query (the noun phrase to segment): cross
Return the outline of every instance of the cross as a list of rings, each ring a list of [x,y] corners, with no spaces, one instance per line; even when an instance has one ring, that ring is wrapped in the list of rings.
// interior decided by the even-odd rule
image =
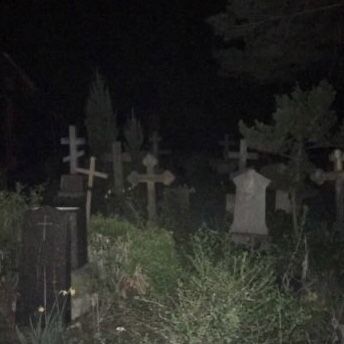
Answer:
[[[47,226],[51,226],[54,224],[51,222],[47,222],[47,215],[44,215],[43,222],[39,222],[38,224],[39,226],[43,226],[43,240],[45,243],[46,239],[46,234]]]
[[[123,193],[124,186],[123,175],[123,162],[127,162],[131,161],[131,157],[130,154],[122,152],[122,148],[121,143],[122,142],[116,141],[112,144],[112,162],[113,166],[114,182],[114,191],[116,195],[119,195]]]
[[[159,150],[159,143],[161,140],[161,138],[156,130],[155,130],[150,138],[150,142],[152,143],[152,149],[151,147],[152,153],[158,160],[159,156],[160,155],[166,154],[164,155],[170,154],[170,152],[166,150]]]
[[[63,162],[70,162],[70,174],[76,174],[76,170],[78,167],[78,158],[84,155],[85,151],[78,151],[78,146],[80,145],[84,145],[86,142],[84,138],[78,138],[76,134],[76,130],[75,126],[70,125],[69,128],[69,137],[67,138],[68,137],[61,138],[61,141],[60,141],[62,145],[69,145],[69,156],[67,156],[63,158]]]
[[[218,143],[222,146],[223,146],[223,156],[225,161],[229,159],[229,149],[230,143],[231,143],[229,139],[229,135],[227,134],[225,134],[224,140],[219,141]]]
[[[126,179],[134,186],[140,183],[147,183],[147,196],[148,200],[147,207],[149,221],[155,222],[157,216],[156,205],[156,194],[155,183],[161,183],[165,185],[170,185],[174,181],[175,177],[170,171],[166,170],[160,174],[154,174],[154,167],[158,164],[158,160],[151,154],[147,154],[143,160],[143,164],[146,168],[146,174],[140,174],[134,170]]]
[[[238,152],[228,152],[228,158],[231,159],[239,159],[239,171],[241,171],[245,169],[247,165],[247,160],[257,160],[258,158],[258,154],[256,153],[249,153],[247,149],[247,144],[245,139],[241,139],[240,142],[240,151]]]
[[[335,181],[336,203],[336,222],[339,226],[344,224],[344,210],[343,206],[344,196],[344,176],[343,165],[344,155],[342,151],[337,149],[329,156],[329,160],[334,163],[334,171],[329,172],[325,172],[319,168],[311,175],[311,179],[315,182],[320,185],[327,181]]]
[[[95,177],[106,179],[108,178],[108,174],[96,171],[95,166],[96,157],[91,157],[90,160],[90,169],[76,168],[76,172],[83,174],[88,175],[87,193],[86,200],[86,222],[87,228],[89,228],[89,224],[91,212],[92,189],[93,188],[94,178]]]

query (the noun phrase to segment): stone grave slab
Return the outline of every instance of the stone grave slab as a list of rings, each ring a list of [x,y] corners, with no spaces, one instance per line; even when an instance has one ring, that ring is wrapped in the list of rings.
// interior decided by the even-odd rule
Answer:
[[[184,212],[189,212],[190,208],[190,198],[191,194],[195,193],[195,189],[191,188],[186,185],[182,185],[175,187],[165,188],[163,193],[164,195],[164,202],[167,206],[171,205],[175,209],[179,209],[181,212],[186,213]]]
[[[68,175],[62,175],[61,178],[60,185],[60,189],[58,193],[58,197],[73,198],[78,198],[83,197],[85,193],[84,190],[85,178],[82,176],[74,174],[74,175],[70,174]]]
[[[70,232],[68,224],[68,218],[65,213],[51,207],[43,207],[36,209],[27,211],[24,220],[24,225],[22,233],[22,251],[19,269],[19,286],[18,290],[20,295],[17,307],[17,319],[19,323],[28,324],[30,317],[37,313],[38,308],[42,307],[49,312],[52,308],[57,299],[61,302],[60,290],[69,290],[71,283],[71,261]],[[65,309],[65,318],[68,322],[70,318],[70,303],[67,299],[67,306]]]
[[[327,181],[335,181],[335,190],[336,212],[336,220],[334,226],[335,230],[339,231],[343,237],[344,233],[344,172],[343,168],[344,154],[341,150],[337,149],[329,156],[330,161],[334,162],[334,171],[328,172],[318,169],[311,175],[311,179],[315,182],[320,185]]]
[[[236,242],[242,242],[244,243],[252,238],[262,239],[268,236],[268,229],[266,225],[266,189],[270,182],[270,180],[259,174],[253,169],[248,169],[234,178],[233,179],[236,189],[234,211],[234,219],[230,231],[232,234],[232,239]]]
[[[291,214],[292,210],[290,197],[288,192],[284,190],[276,190],[275,201],[275,210],[281,210],[288,214]]]

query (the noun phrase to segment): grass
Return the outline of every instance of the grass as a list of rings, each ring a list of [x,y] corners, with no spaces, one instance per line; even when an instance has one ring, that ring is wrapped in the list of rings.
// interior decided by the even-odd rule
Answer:
[[[93,217],[89,235],[92,287],[98,296],[90,311],[67,328],[63,328],[65,343],[160,343],[164,344],[215,343],[246,343],[261,344],[305,343],[324,344],[343,343],[341,329],[343,321],[343,246],[331,235],[321,235],[331,231],[324,225],[314,228],[314,222],[307,220],[297,239],[291,235],[291,222],[289,216],[279,213],[269,213],[268,222],[272,235],[272,246],[263,252],[250,251],[234,246],[226,233],[228,229],[223,222],[218,224],[216,230],[211,230],[210,225],[201,225],[196,213],[185,218],[172,209],[164,209],[164,215],[159,225],[148,228],[144,224],[141,213],[132,212],[131,223],[122,217],[97,215]],[[19,195],[3,193],[0,198],[3,205],[0,220],[4,229],[2,234],[17,233],[9,229],[20,227],[21,212],[27,208],[29,203]],[[43,328],[37,321],[27,333],[27,343],[35,343],[31,335],[36,334],[35,340],[44,332],[47,338],[57,338],[56,331],[61,331],[60,322],[51,322],[52,326]],[[44,339],[40,343],[51,343],[48,339]],[[200,202],[206,201],[202,193]]]

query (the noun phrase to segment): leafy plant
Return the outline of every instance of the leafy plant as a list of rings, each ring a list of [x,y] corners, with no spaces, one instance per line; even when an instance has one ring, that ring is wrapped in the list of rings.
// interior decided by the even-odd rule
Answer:
[[[114,287],[120,294],[123,293],[123,286],[132,287],[134,283],[137,288],[136,292],[143,291],[141,294],[147,294],[148,290],[153,293],[161,294],[171,292],[175,289],[177,281],[181,273],[181,269],[175,249],[172,234],[163,229],[154,228],[143,230],[137,228],[125,221],[114,218],[105,218],[99,216],[92,218],[90,233],[91,256],[93,261],[98,262],[98,266],[106,278],[105,283]]]

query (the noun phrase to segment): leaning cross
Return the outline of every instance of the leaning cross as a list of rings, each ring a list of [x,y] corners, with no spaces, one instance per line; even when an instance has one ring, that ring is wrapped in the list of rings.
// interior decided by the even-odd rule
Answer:
[[[146,174],[140,174],[134,170],[126,179],[134,186],[140,183],[146,183],[148,192],[147,196],[148,200],[147,208],[149,221],[155,221],[157,216],[156,205],[156,196],[155,183],[162,183],[165,185],[170,185],[174,181],[175,177],[170,171],[166,170],[160,174],[154,174],[154,167],[158,164],[158,160],[151,154],[147,154],[143,160],[143,164],[146,168]]]
[[[61,144],[64,145],[69,145],[69,156],[67,156],[63,158],[63,162],[70,162],[70,174],[74,174],[78,173],[76,171],[78,167],[78,158],[84,155],[85,151],[78,151],[78,146],[80,145],[84,145],[86,142],[84,138],[77,138],[75,126],[70,125],[69,128],[69,137],[67,138],[68,137],[61,138]]]
[[[344,224],[344,211],[343,206],[344,202],[344,176],[343,165],[344,155],[342,151],[337,148],[329,157],[330,161],[334,162],[334,171],[329,172],[325,172],[321,169],[317,169],[311,176],[311,179],[315,182],[320,185],[327,181],[335,181],[336,203],[336,224],[340,226]]]
[[[90,161],[90,169],[76,168],[76,172],[83,174],[88,175],[87,195],[86,198],[86,220],[87,228],[89,228],[89,224],[91,212],[91,211],[92,190],[94,181],[94,177],[99,177],[105,179],[109,178],[107,177],[109,176],[105,173],[99,172],[95,170],[95,162],[96,158],[91,156]]]
[[[245,169],[247,165],[247,160],[257,160],[258,158],[258,154],[256,153],[249,153],[247,149],[247,144],[245,139],[241,139],[240,142],[240,151],[238,152],[228,152],[228,158],[231,159],[239,159],[239,171],[241,171]]]

